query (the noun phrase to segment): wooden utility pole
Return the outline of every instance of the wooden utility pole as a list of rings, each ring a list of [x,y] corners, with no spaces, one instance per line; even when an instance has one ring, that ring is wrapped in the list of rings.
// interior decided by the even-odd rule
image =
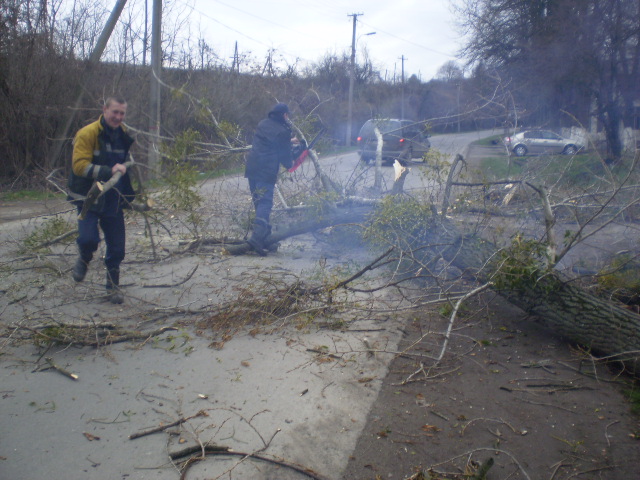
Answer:
[[[162,61],[161,38],[162,4],[162,0],[153,0],[152,23],[151,58],[151,67],[149,113],[149,125],[150,141],[148,153],[148,166],[153,175],[158,172],[159,164],[159,155],[160,113],[160,85]]]

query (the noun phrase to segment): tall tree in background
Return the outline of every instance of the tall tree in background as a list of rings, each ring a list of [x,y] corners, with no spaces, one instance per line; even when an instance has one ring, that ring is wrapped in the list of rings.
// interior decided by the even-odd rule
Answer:
[[[484,65],[500,70],[514,80],[513,85],[520,92],[515,95],[522,102],[526,102],[525,93],[538,110],[536,117],[538,121],[558,116],[558,110],[566,110],[585,123],[593,113],[602,123],[606,135],[608,154],[617,159],[622,153],[620,126],[622,120],[628,127],[632,125],[633,101],[640,97],[639,47],[640,31],[640,0],[485,0],[466,0],[459,8],[462,24],[470,37],[463,51],[471,63]]]
[[[618,157],[622,147],[620,140],[619,127],[621,119],[625,126],[632,126],[633,102],[640,99],[640,21],[640,0],[606,0],[608,1],[593,1],[592,24],[585,27],[594,29],[596,37],[593,47],[597,78],[594,87],[598,116],[604,126],[610,151],[614,158]]]

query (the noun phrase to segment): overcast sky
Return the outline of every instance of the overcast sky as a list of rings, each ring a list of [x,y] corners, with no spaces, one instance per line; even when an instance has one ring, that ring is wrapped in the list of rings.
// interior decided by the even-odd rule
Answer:
[[[405,79],[415,73],[425,82],[434,77],[438,69],[449,60],[456,60],[455,55],[460,46],[460,38],[455,28],[449,0],[185,0],[194,10],[190,17],[193,27],[200,29],[203,37],[219,56],[232,59],[236,40],[240,54],[251,50],[252,57],[265,60],[269,49],[276,50],[276,60],[279,54],[291,65],[298,58],[300,64],[317,61],[327,53],[350,53],[353,27],[353,14],[359,14],[356,29],[358,59],[363,48],[367,49],[374,64],[388,80],[401,77],[403,56]],[[377,34],[367,36],[370,31]]]

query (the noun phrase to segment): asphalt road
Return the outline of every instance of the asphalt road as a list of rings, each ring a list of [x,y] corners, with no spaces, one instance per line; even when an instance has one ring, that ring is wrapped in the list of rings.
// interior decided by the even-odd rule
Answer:
[[[11,343],[11,336],[1,343],[0,452],[0,478],[35,480],[63,477],[67,480],[140,479],[172,480],[180,478],[167,453],[211,442],[249,453],[261,451],[314,470],[323,478],[339,479],[366,421],[370,409],[385,378],[392,353],[369,354],[367,346],[393,353],[399,340],[405,319],[387,314],[365,316],[351,323],[345,332],[299,324],[285,324],[269,333],[231,336],[220,349],[212,348],[210,340],[185,327],[177,333],[144,343],[104,345],[99,348],[52,347],[45,354],[57,364],[80,376],[76,382],[51,369],[42,369],[44,353],[30,342]],[[323,263],[327,269],[346,261],[366,261],[365,252],[322,250],[311,235],[284,242],[278,253],[265,258],[249,255],[238,257],[182,255],[165,262],[142,261],[123,265],[123,276],[127,297],[124,305],[115,307],[102,299],[104,275],[96,260],[83,284],[75,284],[67,273],[73,259],[73,252],[65,249],[48,259],[25,259],[26,265],[10,263],[0,279],[2,325],[15,334],[23,327],[53,320],[65,322],[112,322],[132,330],[163,327],[141,321],[143,311],[177,308],[195,309],[216,302],[219,295],[252,285],[258,275],[306,275]],[[232,478],[296,480],[304,475],[257,461],[232,457],[211,459],[196,466],[188,478],[219,478],[232,469]],[[14,240],[31,228],[31,220],[12,220],[0,230],[0,253],[6,260],[15,255]],[[433,147],[449,155],[463,150],[466,144],[491,132],[431,137]],[[323,167],[336,171],[341,182],[357,171],[357,154],[321,159]],[[207,414],[184,422],[180,428],[130,441],[130,434],[194,415],[203,410]],[[189,283],[171,288],[145,288],[145,284],[177,282],[195,267],[200,267]],[[39,262],[53,262],[61,275],[51,276],[51,268],[36,268]],[[211,182],[207,188],[230,192],[237,198],[237,190],[221,188],[221,182]],[[247,187],[240,176],[225,180],[229,185]],[[143,225],[139,232],[128,226],[135,241],[142,241]],[[392,182],[393,168],[384,167],[385,182]],[[178,238],[173,239],[162,247],[176,250]],[[317,352],[330,351],[334,356],[321,356]],[[126,259],[135,260],[134,251]]]

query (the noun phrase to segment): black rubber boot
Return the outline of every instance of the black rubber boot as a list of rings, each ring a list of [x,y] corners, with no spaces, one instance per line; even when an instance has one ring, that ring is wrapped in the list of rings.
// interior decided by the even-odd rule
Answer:
[[[273,242],[275,243],[271,243],[265,247],[267,251],[273,253],[277,252],[280,245],[280,243],[278,242]],[[268,230],[267,234],[265,238],[268,238],[272,233],[272,226],[270,223],[268,226]]]
[[[108,296],[109,301],[114,304],[122,304],[124,301],[124,296],[121,291],[119,287],[119,270],[107,270],[107,279],[106,288]]]
[[[254,221],[251,235],[247,241],[256,252],[261,256],[267,256],[267,251],[265,247],[264,241],[269,234],[270,230],[270,225],[262,219],[258,218]]]
[[[77,282],[82,282],[86,275],[88,268],[88,263],[90,262],[84,260],[79,256],[76,261],[74,266],[72,270],[72,275],[73,279]]]

